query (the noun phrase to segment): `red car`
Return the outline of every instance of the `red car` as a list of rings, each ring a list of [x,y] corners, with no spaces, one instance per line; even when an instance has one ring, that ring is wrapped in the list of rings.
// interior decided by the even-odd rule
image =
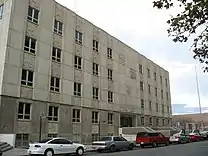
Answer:
[[[189,136],[191,142],[195,142],[200,141],[204,139],[199,133],[190,133]]]
[[[169,144],[169,137],[165,137],[162,133],[156,132],[139,132],[138,134],[137,132],[136,143],[136,144],[140,144],[140,147],[144,148],[144,146],[151,145],[152,147],[156,147],[160,144],[170,145]]]

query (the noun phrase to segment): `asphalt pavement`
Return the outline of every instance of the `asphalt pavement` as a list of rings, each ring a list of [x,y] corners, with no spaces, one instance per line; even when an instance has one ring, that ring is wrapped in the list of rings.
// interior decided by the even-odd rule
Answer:
[[[95,156],[208,156],[208,141],[203,141],[205,142],[199,142],[186,144],[174,145],[161,147],[153,148],[147,148],[135,150],[129,151],[123,151],[111,153],[100,153],[102,154],[96,153],[90,153],[86,155]]]

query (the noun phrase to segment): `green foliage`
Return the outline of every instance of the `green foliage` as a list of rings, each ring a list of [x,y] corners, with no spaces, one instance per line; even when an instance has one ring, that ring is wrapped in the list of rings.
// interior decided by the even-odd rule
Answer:
[[[172,37],[174,42],[187,42],[191,35],[196,33],[197,28],[203,29],[202,30],[194,40],[192,45],[191,48],[193,50],[194,54],[194,59],[198,59],[200,62],[204,64],[204,71],[208,71],[208,0],[157,0],[153,2],[153,7],[159,9],[170,9],[171,7],[175,7],[179,6],[180,7],[184,10],[175,17],[171,17],[167,22],[169,24],[168,35]]]

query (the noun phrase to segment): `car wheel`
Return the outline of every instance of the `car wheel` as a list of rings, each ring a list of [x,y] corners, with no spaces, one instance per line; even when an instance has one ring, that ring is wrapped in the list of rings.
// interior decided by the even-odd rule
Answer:
[[[115,151],[115,145],[111,145],[110,147],[110,151],[113,152]]]
[[[157,143],[155,142],[153,142],[152,145],[153,148],[156,148],[157,147]]]
[[[140,145],[141,148],[144,148],[144,145]]]
[[[54,151],[52,149],[48,149],[44,152],[44,156],[53,156],[54,155]]]
[[[84,153],[84,149],[82,147],[78,147],[80,148],[77,148],[76,153],[77,156],[82,156]]]
[[[130,144],[128,148],[129,150],[133,150],[133,144]]]

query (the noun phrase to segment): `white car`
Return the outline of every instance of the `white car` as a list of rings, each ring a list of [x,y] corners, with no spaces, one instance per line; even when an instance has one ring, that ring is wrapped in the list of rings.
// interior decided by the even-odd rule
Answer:
[[[67,139],[63,138],[51,138],[49,139],[44,139],[38,142],[29,144],[28,154],[31,155],[37,155],[52,156],[58,154],[71,154],[75,153],[78,156],[82,156],[84,153],[86,149],[85,145],[74,143],[71,141]]]

